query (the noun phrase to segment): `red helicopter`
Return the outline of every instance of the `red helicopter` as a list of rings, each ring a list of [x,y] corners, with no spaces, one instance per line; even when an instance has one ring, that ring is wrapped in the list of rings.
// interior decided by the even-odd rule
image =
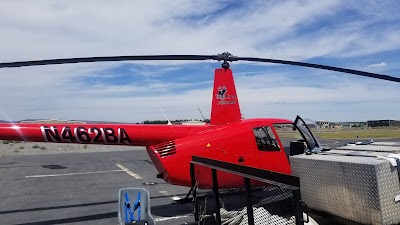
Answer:
[[[274,118],[258,119],[242,119],[233,77],[229,62],[240,60],[284,64],[316,68],[352,74],[396,82],[400,82],[400,78],[390,76],[354,70],[309,63],[270,59],[242,57],[237,57],[226,52],[218,55],[166,55],[144,56],[123,56],[80,58],[58,59],[20,62],[0,63],[0,68],[89,62],[110,61],[141,60],[214,60],[223,61],[222,68],[215,69],[214,83],[210,123],[205,125],[178,125],[106,124],[16,124],[7,123],[0,124],[0,139],[36,142],[75,143],[86,144],[145,146],[150,157],[158,171],[158,176],[173,185],[191,186],[189,163],[194,155],[200,156],[277,172],[285,174],[291,174],[289,155],[301,154],[309,152],[321,150],[321,146],[312,134],[303,120],[298,116],[295,121]],[[219,188],[226,188],[242,186],[243,178],[218,180]],[[198,187],[210,188],[212,184],[210,173],[200,169],[196,171],[196,176],[210,177],[202,180]]]

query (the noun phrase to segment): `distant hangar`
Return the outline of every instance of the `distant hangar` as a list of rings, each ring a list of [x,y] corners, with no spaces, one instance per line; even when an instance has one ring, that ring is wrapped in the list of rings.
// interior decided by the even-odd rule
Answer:
[[[396,120],[369,120],[368,122],[367,120],[368,126],[369,127],[400,127],[400,121]]]

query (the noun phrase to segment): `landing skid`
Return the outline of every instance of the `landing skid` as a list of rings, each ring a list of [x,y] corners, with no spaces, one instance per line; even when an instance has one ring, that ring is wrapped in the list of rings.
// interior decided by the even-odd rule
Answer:
[[[194,187],[192,186],[187,194],[185,198],[177,200],[175,200],[173,201],[177,204],[185,204],[189,203],[193,201],[193,198],[191,197],[189,197],[192,193]]]

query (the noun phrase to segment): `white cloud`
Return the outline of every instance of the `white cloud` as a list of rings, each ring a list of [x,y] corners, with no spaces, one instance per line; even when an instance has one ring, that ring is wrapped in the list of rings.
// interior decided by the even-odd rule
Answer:
[[[186,1],[182,0],[170,1],[49,1],[0,1],[0,62],[71,57],[154,54],[214,54],[229,51],[235,55],[300,60],[305,60],[317,57],[331,57],[336,60],[351,57],[364,57],[390,50],[400,51],[399,17],[396,11],[397,1],[378,5],[373,1],[347,1],[335,0],[313,1],[258,1],[246,2],[240,7],[232,7],[228,10],[223,9],[230,1]],[[210,88],[199,88],[195,78],[185,83],[162,82],[158,79],[166,72],[180,72],[181,63],[173,62],[173,66],[166,66],[167,62],[156,62],[164,66],[147,72],[139,71],[142,76],[152,82],[142,84],[110,85],[103,84],[89,86],[78,79],[83,76],[113,79],[113,73],[103,75],[102,71],[117,67],[120,63],[91,63],[79,65],[71,65],[0,69],[0,119],[50,118],[130,121],[134,122],[149,119],[163,119],[156,103],[160,104],[170,118],[200,118],[198,107],[205,113],[210,110],[211,96],[211,83],[213,68],[209,68],[208,79],[201,85],[210,84]],[[329,87],[313,87],[297,81],[307,80],[299,76],[294,82],[289,75],[291,71],[282,71],[272,76],[263,73],[246,76],[240,74],[235,78],[242,109],[246,116],[292,116],[292,112],[319,112],[309,106],[292,105],[300,102],[304,104],[331,103],[355,99],[361,101],[370,99],[385,102],[380,108],[389,107],[388,101],[398,101],[393,97],[400,94],[395,86],[371,85],[372,81],[335,80],[338,75],[330,75],[329,82],[337,84]],[[359,109],[356,115],[345,112],[340,115],[329,114],[331,118],[359,117],[366,118],[371,114],[382,115],[384,110],[378,111],[375,106],[374,110]],[[145,96],[150,88],[158,88],[160,96]],[[344,14],[348,19],[342,17],[334,20],[342,10],[349,10],[353,13]],[[393,65],[385,58],[383,62],[386,70]],[[323,25],[323,20],[338,21],[333,24]],[[184,92],[174,93],[175,88],[190,89]],[[284,102],[287,104],[273,104],[273,108],[265,102]],[[368,65],[362,61],[353,65]],[[205,66],[197,63],[192,66]]]
[[[372,49],[376,52],[394,45],[398,48],[397,30],[384,29],[385,32],[366,35],[364,28],[386,18],[386,15],[379,15],[358,21],[352,21],[325,29],[308,32],[295,32],[298,28],[326,17],[334,17],[337,12],[349,3],[337,0],[295,2],[290,1],[246,3],[245,7],[222,12],[208,20],[206,15],[222,8],[226,5],[226,1],[147,1],[138,3],[129,1],[108,2],[104,1],[66,1],[4,2],[0,3],[0,25],[2,49],[0,55],[2,61],[60,57],[143,54],[215,54],[228,50],[237,55],[260,56],[293,59],[303,59],[331,53],[347,53],[365,51],[360,49]],[[359,44],[359,48],[348,52],[349,45]],[[363,9],[373,2],[363,2]],[[360,12],[359,5],[353,7]],[[197,15],[200,19],[190,19]]]
[[[368,67],[383,67],[387,66],[387,63],[386,62],[382,62],[380,63],[376,63],[368,65]]]

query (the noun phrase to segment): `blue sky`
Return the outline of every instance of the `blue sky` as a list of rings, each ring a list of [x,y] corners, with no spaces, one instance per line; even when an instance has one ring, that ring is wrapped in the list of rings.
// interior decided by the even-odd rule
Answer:
[[[0,56],[2,62],[57,58],[96,56],[170,54],[216,54],[228,51],[237,56],[270,58],[317,63],[396,76],[400,77],[400,4],[396,1],[348,1],[332,0],[310,1],[214,1],[210,0],[194,1],[177,0],[136,2],[130,1],[44,1],[26,2],[6,1],[0,2]],[[220,66],[220,62],[118,62],[5,69],[0,69],[0,106],[0,120],[18,120],[30,118],[47,118],[97,120],[131,122],[164,118],[157,105],[161,106],[170,119],[201,119],[198,108],[209,118],[214,70]],[[297,115],[316,120],[347,121],[377,119],[400,119],[400,84],[334,72],[290,66],[242,62],[235,62],[230,64],[233,70],[242,112],[246,118],[261,117],[275,117],[293,119]]]

